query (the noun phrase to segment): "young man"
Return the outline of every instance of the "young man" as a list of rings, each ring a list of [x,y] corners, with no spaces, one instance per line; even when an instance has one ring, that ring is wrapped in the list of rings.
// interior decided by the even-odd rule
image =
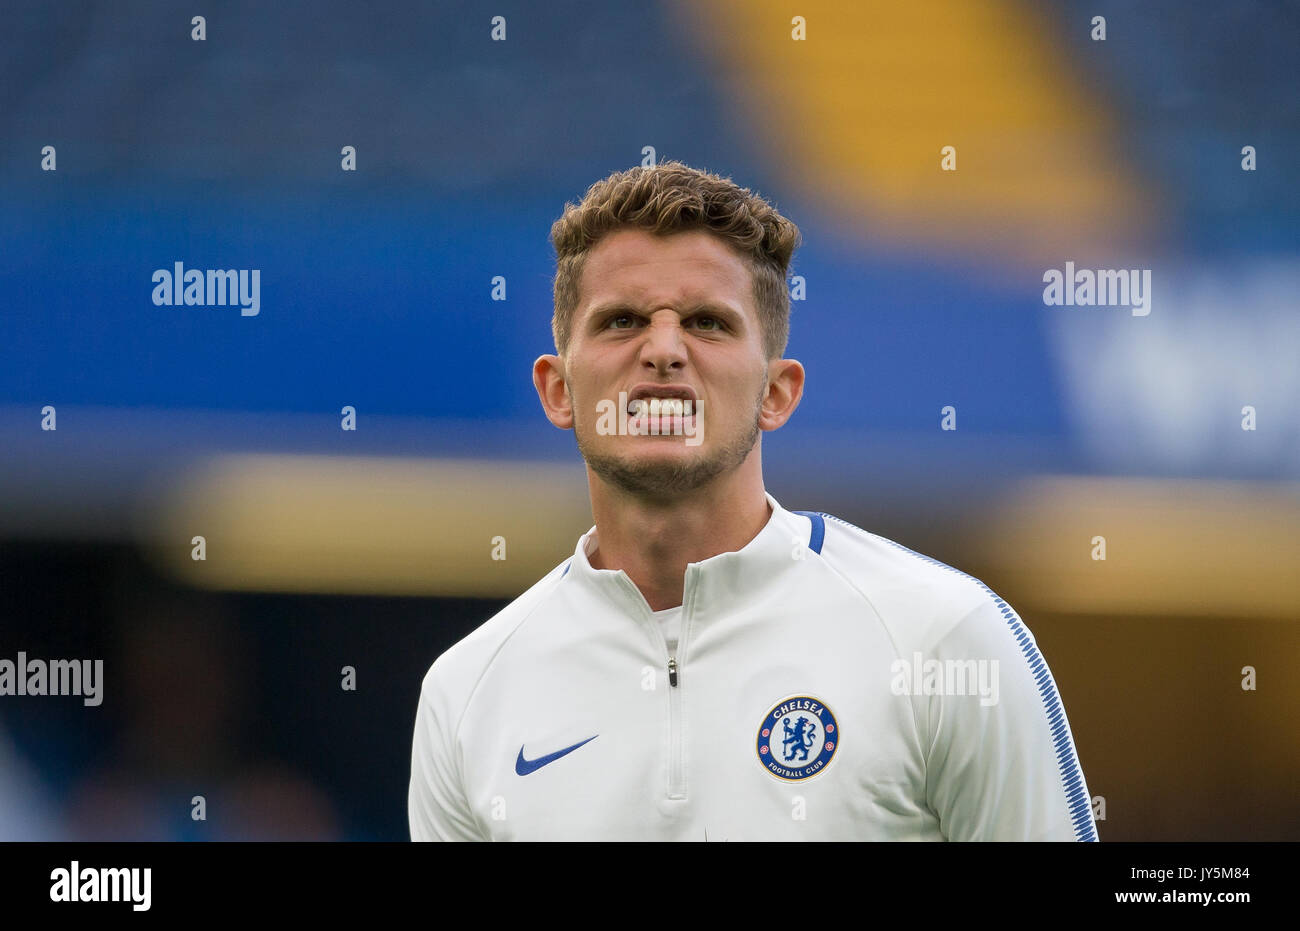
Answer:
[[[551,423],[574,432],[587,469],[595,526],[579,539],[573,556],[438,659],[424,679],[414,735],[408,817],[413,840],[661,839],[666,840],[1096,840],[1090,802],[1058,691],[1030,633],[1008,605],[976,579],[825,514],[786,511],[763,487],[760,434],[783,426],[799,404],[805,379],[801,363],[784,358],[790,310],[785,276],[800,233],[770,203],[722,178],[673,162],[617,173],[595,185],[551,229],[557,256],[553,329],[557,352],[534,362],[534,384]]]

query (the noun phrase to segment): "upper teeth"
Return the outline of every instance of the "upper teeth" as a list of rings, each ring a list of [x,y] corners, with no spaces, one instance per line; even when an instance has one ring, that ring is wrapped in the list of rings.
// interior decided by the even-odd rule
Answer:
[[[628,406],[628,412],[635,417],[645,412],[651,415],[681,415],[690,416],[693,412],[693,401],[676,398],[645,398],[631,401]]]

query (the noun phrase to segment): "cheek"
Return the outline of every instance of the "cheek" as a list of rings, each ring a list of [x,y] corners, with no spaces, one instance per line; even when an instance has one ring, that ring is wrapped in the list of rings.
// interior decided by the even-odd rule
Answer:
[[[718,396],[725,399],[725,410],[718,410],[720,405],[715,404],[713,413],[727,420],[740,419],[747,420],[752,417],[756,409],[761,403],[762,397],[766,392],[767,381],[765,372],[760,378],[746,376],[740,377],[722,386]]]
[[[569,385],[569,396],[575,423],[575,427],[585,427],[590,424],[594,423],[599,414],[597,408],[600,392],[587,382],[570,380]]]
[[[576,409],[579,404],[583,405],[584,415],[589,418],[595,415],[596,405],[604,399],[617,404],[619,388],[627,381],[618,377],[626,368],[620,369],[615,361],[606,356],[598,359],[588,359],[579,371],[570,371],[568,380],[569,392]]]

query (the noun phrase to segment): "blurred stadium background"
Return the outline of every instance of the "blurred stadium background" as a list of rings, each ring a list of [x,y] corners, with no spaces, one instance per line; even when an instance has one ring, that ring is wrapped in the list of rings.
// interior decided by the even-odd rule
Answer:
[[[435,657],[567,556],[591,518],[574,441],[542,418],[528,368],[550,346],[550,222],[593,181],[654,153],[727,175],[771,198],[804,232],[793,272],[806,280],[806,300],[794,304],[790,353],[809,369],[806,397],[792,424],[763,440],[769,490],[788,508],[826,510],[981,577],[1021,611],[1057,676],[1091,794],[1105,798],[1102,840],[1300,839],[1300,534],[1300,222],[1297,3],[995,1],[854,3],[717,0],[628,4],[233,2],[193,11],[162,2],[8,3],[0,43],[0,657],[104,658],[104,705],[90,709],[74,698],[0,697],[0,839],[405,839],[410,735],[421,676]],[[1069,261],[1086,268],[1152,268],[1152,312],[1044,306],[1042,273]],[[261,269],[261,310],[153,306],[151,273],[179,260],[188,267]],[[957,147],[958,171],[939,172],[941,146]],[[339,171],[341,146],[356,146],[358,171]],[[193,13],[207,15],[207,41],[190,41]],[[57,147],[57,172],[38,170],[44,145]],[[807,41],[790,41],[792,14],[807,18]],[[506,16],[507,41],[488,40],[493,15]],[[206,796],[208,821],[190,820],[192,796]],[[193,535],[207,537],[207,561],[189,559]],[[40,430],[42,406],[57,408],[57,431]],[[956,407],[958,430],[939,430],[943,406]],[[356,407],[358,430],[340,430],[342,406]],[[506,562],[488,558],[495,535],[509,542]],[[1257,148],[1258,171],[1240,169],[1244,145]],[[356,692],[340,689],[342,666],[357,668]],[[507,278],[507,301],[491,300],[493,276]],[[1093,536],[1107,538],[1107,560],[1091,559]],[[1093,16],[1106,17],[1106,41],[1091,40]],[[1246,665],[1258,670],[1257,691],[1240,687]],[[1245,405],[1257,410],[1257,430],[1240,428]]]

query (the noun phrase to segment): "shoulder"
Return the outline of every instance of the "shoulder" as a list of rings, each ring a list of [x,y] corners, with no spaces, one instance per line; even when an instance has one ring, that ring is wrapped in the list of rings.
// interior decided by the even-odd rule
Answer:
[[[825,512],[799,512],[813,519],[813,540],[821,533],[820,557],[836,576],[870,605],[870,609],[889,630],[897,645],[924,649],[938,643],[970,616],[998,617],[1007,604],[981,580],[947,564]]]
[[[541,606],[560,584],[569,565],[567,558],[535,584],[469,634],[446,650],[433,662],[422,681],[421,703],[434,703],[444,712],[462,712],[478,684],[502,650],[533,613]]]

